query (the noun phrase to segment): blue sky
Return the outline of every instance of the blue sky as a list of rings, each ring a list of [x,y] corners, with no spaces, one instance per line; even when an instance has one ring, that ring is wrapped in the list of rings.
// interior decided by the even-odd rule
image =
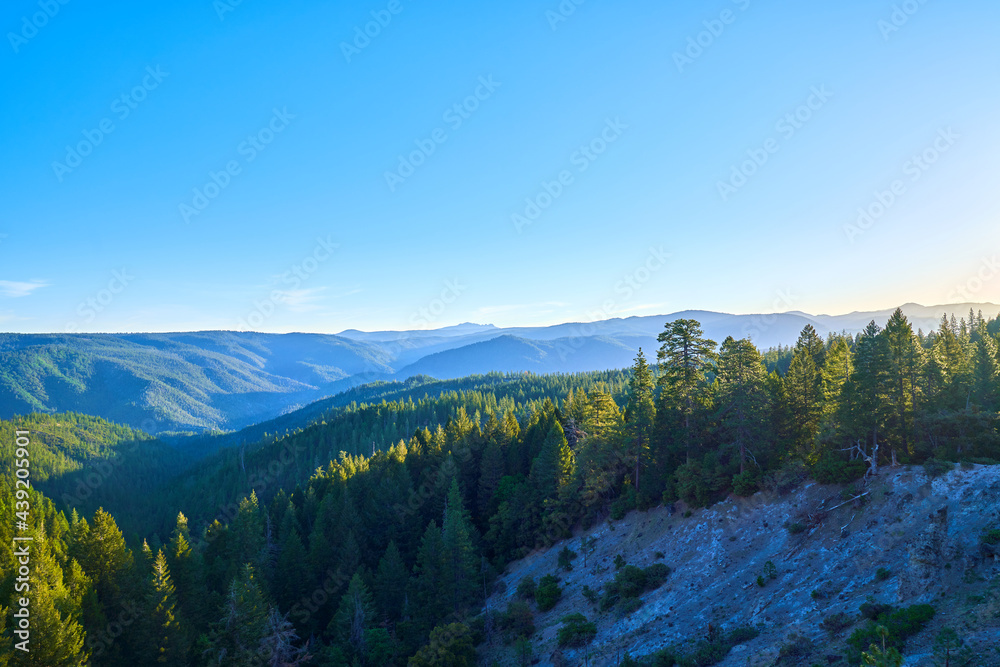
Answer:
[[[0,331],[152,331],[250,328],[274,332],[437,327],[468,321],[520,326],[701,308],[740,313],[796,310],[832,314],[918,302],[1000,301],[997,186],[1000,5],[985,0],[807,3],[716,0],[704,3],[560,1],[438,3],[381,0],[349,3],[261,2],[95,3],[11,0],[0,10],[3,150],[0,162]]]

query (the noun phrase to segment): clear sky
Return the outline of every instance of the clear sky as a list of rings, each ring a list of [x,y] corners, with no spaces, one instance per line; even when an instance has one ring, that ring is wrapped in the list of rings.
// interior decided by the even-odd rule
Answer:
[[[529,0],[473,3],[372,0],[335,3],[247,0],[147,3],[7,0],[0,11],[0,120],[3,134],[0,167],[0,331],[158,331],[219,328],[325,332],[442,326],[468,321],[510,326],[700,309],[745,313],[795,310],[836,313],[898,305],[1000,300],[1000,265],[996,264],[1000,145],[1000,4],[987,0],[780,2],[717,0],[709,2]]]

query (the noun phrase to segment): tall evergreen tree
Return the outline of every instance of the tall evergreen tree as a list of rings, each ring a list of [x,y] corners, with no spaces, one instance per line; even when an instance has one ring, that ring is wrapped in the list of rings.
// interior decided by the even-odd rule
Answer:
[[[63,574],[44,535],[35,535],[31,567],[30,615],[31,631],[27,653],[15,650],[15,664],[27,667],[83,667],[88,664],[90,653],[84,646],[85,633],[78,620],[79,609],[71,604],[70,596],[64,585]],[[16,644],[21,638],[14,638]]]
[[[359,574],[355,573],[352,577],[346,591],[341,598],[337,611],[328,628],[328,634],[332,635],[340,642],[351,647],[353,653],[363,659],[367,652],[365,644],[366,631],[373,626],[375,618],[375,609],[371,593]]]
[[[261,660],[260,647],[267,631],[267,620],[270,610],[252,565],[246,563],[231,584],[224,605],[222,618],[216,623],[210,639],[210,652],[216,664],[225,666],[240,667],[259,664]]]
[[[573,456],[562,428],[556,419],[552,419],[538,455],[532,463],[529,479],[536,494],[537,500],[540,506],[546,499],[553,499],[557,497],[561,489],[569,480],[573,467]]]
[[[625,458],[627,464],[633,468],[633,480],[637,495],[640,493],[640,469],[644,466],[648,456],[651,438],[655,421],[654,380],[652,372],[640,347],[634,362],[629,387],[629,394],[624,416],[626,436],[627,437]]]
[[[855,438],[863,439],[876,449],[882,444],[879,439],[884,433],[891,406],[888,391],[890,356],[888,341],[873,320],[859,336],[856,344],[853,363],[854,372],[851,378],[845,386],[845,391],[853,393],[850,403],[851,413],[848,417],[848,428],[852,429]],[[889,443],[891,448],[897,443]]]
[[[719,388],[717,395],[719,418],[729,440],[737,449],[740,465],[740,474],[745,473],[748,458],[755,460],[753,451],[763,438],[763,418],[766,408],[766,375],[760,353],[749,339],[735,340],[728,336],[721,347],[718,359],[718,372],[716,378]]]
[[[404,612],[405,600],[409,577],[406,567],[401,554],[394,541],[391,541],[379,562],[373,586],[374,599],[378,609],[384,617],[392,621],[399,621]]]
[[[445,609],[450,606],[451,600],[445,600],[441,593],[445,589],[446,583],[444,552],[440,527],[432,520],[427,527],[420,544],[411,580],[414,620],[426,632],[444,615]]]
[[[464,507],[457,481],[453,480],[449,490],[442,528],[442,545],[444,568],[443,595],[450,601],[453,611],[459,612],[469,607],[473,602],[477,588],[476,568],[478,560],[473,541],[473,530],[468,513]]]
[[[910,324],[901,309],[897,308],[889,319],[883,333],[887,341],[889,360],[887,382],[892,404],[892,415],[887,425],[889,438],[904,451],[913,454],[913,439],[915,435],[915,412],[917,408],[917,395],[922,363],[922,356],[920,346]]]
[[[709,403],[710,391],[707,375],[714,367],[716,342],[704,337],[700,322],[688,319],[679,319],[667,324],[658,337],[661,346],[657,352],[660,370],[659,384],[661,388],[661,400],[666,411],[679,415],[683,432],[686,458],[689,463],[694,453],[695,440],[694,421],[698,415]]]
[[[152,573],[151,590],[148,602],[148,615],[146,620],[150,628],[152,642],[146,647],[150,652],[150,656],[157,665],[183,665],[187,663],[187,648],[184,633],[178,614],[175,588],[172,582],[166,558],[161,548],[154,560]]]
[[[821,370],[816,364],[814,354],[807,343],[796,348],[785,378],[785,383],[791,410],[796,426],[795,445],[800,454],[815,461],[814,439],[818,431],[822,407],[821,400]],[[812,339],[807,337],[807,342]]]

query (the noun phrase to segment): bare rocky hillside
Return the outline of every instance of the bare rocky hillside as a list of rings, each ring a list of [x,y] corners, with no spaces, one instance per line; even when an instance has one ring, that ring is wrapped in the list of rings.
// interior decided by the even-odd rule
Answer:
[[[620,521],[606,521],[581,534],[511,564],[488,603],[491,609],[504,612],[523,576],[559,575],[563,596],[551,611],[535,614],[536,633],[530,638],[534,664],[616,665],[626,652],[637,658],[679,642],[691,647],[710,633],[747,625],[759,628],[759,636],[734,646],[718,665],[733,667],[776,665],[846,665],[846,638],[868,622],[859,616],[859,607],[867,601],[902,606],[930,604],[936,613],[924,629],[907,640],[903,653],[906,667],[933,665],[933,641],[943,627],[952,627],[974,652],[971,666],[1000,666],[1000,563],[981,542],[985,530],[1000,527],[1000,466],[964,465],[933,478],[921,467],[886,468],[866,486],[829,486],[807,481],[783,495],[765,490],[749,498],[732,497],[709,508],[689,510],[682,505],[631,513]],[[672,569],[663,586],[641,594],[641,607],[625,615],[618,608],[603,612],[583,595],[584,584],[598,591],[615,576],[618,553],[631,565],[646,567],[659,561]],[[564,617],[577,611],[597,625],[594,641],[579,648],[557,647],[557,632]],[[480,664],[520,665],[515,649],[497,637],[480,648]],[[821,623],[839,611],[849,615],[850,626],[831,633]],[[558,567],[558,552],[567,545],[578,554],[570,572]],[[597,539],[584,564],[583,539]],[[783,646],[788,654],[797,645],[800,655],[779,658]]]

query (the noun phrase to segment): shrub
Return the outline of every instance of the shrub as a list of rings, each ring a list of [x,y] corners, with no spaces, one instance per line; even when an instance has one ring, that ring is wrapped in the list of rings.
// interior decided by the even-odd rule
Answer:
[[[860,610],[862,616],[867,619],[875,621],[881,617],[890,613],[893,609],[892,605],[880,603],[866,602],[861,605]]]
[[[788,643],[782,645],[779,651],[779,658],[799,658],[811,655],[815,648],[813,642],[809,639],[801,634],[793,633],[788,638]]]
[[[643,601],[638,597],[628,597],[620,600],[617,606],[617,613],[621,616],[626,616],[641,608]]]
[[[996,545],[1000,544],[1000,529],[990,529],[985,532],[982,541],[985,544],[992,545]]]
[[[950,462],[941,460],[934,458],[930,458],[923,463],[923,468],[928,477],[935,478],[952,470],[954,466],[954,464]]]
[[[510,642],[518,637],[530,637],[535,633],[534,616],[529,605],[520,599],[509,602],[506,612],[500,617],[500,626],[506,642]]]
[[[821,623],[821,627],[832,636],[836,636],[854,624],[855,620],[852,616],[844,612],[839,612],[826,616]]]
[[[818,482],[824,484],[844,484],[852,482],[863,477],[868,468],[868,464],[863,461],[846,461],[828,455],[814,465],[811,471],[812,477]]]
[[[738,626],[729,632],[726,641],[733,646],[744,643],[757,637],[761,633],[757,628],[750,626]]]
[[[436,627],[431,633],[427,644],[422,647],[409,661],[408,666],[413,667],[428,667],[442,664],[441,657],[446,655],[452,660],[451,664],[472,664],[475,659],[475,651],[469,628],[463,624],[457,623],[450,624]]]
[[[619,570],[625,566],[626,562],[622,554],[617,554],[615,557],[613,562],[615,566],[616,570]]]
[[[614,579],[606,584],[604,594],[601,600],[600,607],[603,612],[619,604],[630,609],[627,613],[639,607],[630,600],[637,599],[644,591],[656,589],[663,584],[669,574],[670,570],[666,565],[658,563],[643,569],[635,566],[627,565],[617,572]]]
[[[793,522],[786,525],[787,532],[792,535],[801,533],[806,530],[806,526],[797,522]]]
[[[764,566],[764,576],[771,580],[776,579],[777,575],[777,569],[775,565],[772,561],[768,560]]]
[[[626,489],[625,493],[612,503],[610,509],[610,517],[615,520],[619,520],[625,517],[626,514],[637,507],[637,498],[634,488],[630,486]]]
[[[525,576],[520,581],[516,589],[516,596],[522,599],[534,599],[536,592],[536,584],[534,578],[530,576]]]
[[[571,561],[577,557],[577,553],[571,550],[567,545],[559,552],[558,559],[558,564],[563,570],[569,571],[573,569],[573,566]]]
[[[656,563],[644,569],[646,580],[646,590],[652,590],[658,588],[665,582],[670,573],[670,568],[664,564],[660,563]]]
[[[891,571],[883,567],[879,567],[876,572],[875,579],[880,582],[884,581],[892,577]]]
[[[732,482],[733,490],[736,495],[743,497],[751,496],[759,490],[760,486],[760,476],[758,472],[749,470],[734,475]]]
[[[766,581],[763,576],[758,576],[756,580],[757,585],[762,588],[766,585]]]
[[[764,486],[773,492],[779,495],[784,495],[799,485],[806,478],[807,474],[806,468],[803,464],[796,462],[790,462],[767,474],[764,481]]]
[[[597,603],[599,599],[599,595],[597,591],[589,587],[589,585],[583,585],[582,593],[587,600],[593,604]]]
[[[661,559],[665,557],[665,553],[661,551],[655,551],[654,554],[654,558],[659,559]]]
[[[579,647],[591,642],[596,637],[597,631],[595,624],[588,622],[585,616],[579,613],[575,613],[561,618],[563,625],[558,631],[557,638],[559,646]]]
[[[540,579],[538,586],[535,592],[535,599],[539,610],[544,612],[552,609],[561,597],[563,591],[559,586],[559,579],[553,575],[546,575]]]

